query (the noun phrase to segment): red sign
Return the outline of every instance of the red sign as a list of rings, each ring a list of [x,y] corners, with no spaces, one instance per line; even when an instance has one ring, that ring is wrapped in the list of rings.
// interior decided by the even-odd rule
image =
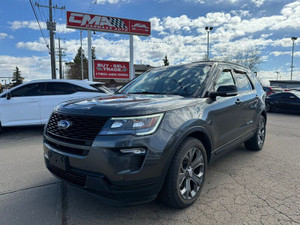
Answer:
[[[67,28],[71,28],[97,31],[117,33],[124,34],[130,34],[148,36],[151,34],[151,23],[146,21],[142,21],[126,19],[114,17],[110,17],[106,16],[90,14],[74,12],[67,11]]]
[[[98,60],[94,60],[94,78],[97,79],[129,79],[129,62],[110,61]]]

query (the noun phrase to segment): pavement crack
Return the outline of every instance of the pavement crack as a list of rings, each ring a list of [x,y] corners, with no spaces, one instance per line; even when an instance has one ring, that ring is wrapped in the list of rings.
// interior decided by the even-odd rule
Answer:
[[[47,186],[61,183],[59,182],[54,182],[52,183],[51,183],[40,185],[35,186],[21,189],[12,191],[5,192],[1,192],[0,195],[1,196],[15,193],[24,191],[33,189]]]

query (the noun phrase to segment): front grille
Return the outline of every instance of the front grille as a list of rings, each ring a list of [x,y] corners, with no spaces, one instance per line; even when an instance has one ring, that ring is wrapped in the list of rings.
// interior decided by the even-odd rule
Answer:
[[[59,177],[63,179],[79,186],[84,187],[86,184],[86,175],[81,174],[77,172],[71,171],[72,170],[65,171],[56,167],[49,165],[48,169],[53,173]]]
[[[60,151],[63,152],[75,155],[84,156],[86,156],[87,155],[89,151],[87,150],[82,149],[78,148],[74,148],[62,145],[60,145],[56,143],[50,141],[46,139],[45,138],[45,143],[46,143],[51,147]]]
[[[73,115],[59,114],[55,112],[52,115],[48,123],[46,130],[47,134],[52,136],[54,138],[62,139],[67,142],[71,143],[75,143],[79,141],[85,143],[85,145],[92,145],[92,142],[106,122],[108,118],[104,117],[84,116]],[[59,129],[57,125],[60,120],[66,120],[70,122],[71,126],[66,129]]]

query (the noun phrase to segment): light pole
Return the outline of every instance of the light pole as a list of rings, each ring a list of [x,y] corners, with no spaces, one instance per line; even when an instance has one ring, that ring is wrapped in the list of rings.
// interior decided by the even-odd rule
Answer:
[[[292,81],[293,68],[294,68],[293,64],[294,50],[294,44],[297,39],[297,37],[292,37],[291,39],[293,43],[292,46],[292,52],[291,67],[291,79]]]
[[[277,81],[279,77],[279,73],[281,72],[277,71],[276,70],[277,76]]]
[[[205,27],[205,29],[207,33],[207,55],[206,60],[209,61],[209,35],[212,30],[213,30],[213,27],[207,27],[209,26]]]

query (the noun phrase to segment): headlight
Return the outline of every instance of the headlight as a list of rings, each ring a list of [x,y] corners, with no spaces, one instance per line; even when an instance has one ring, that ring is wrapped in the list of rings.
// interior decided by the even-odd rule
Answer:
[[[144,116],[132,117],[126,117],[112,118],[109,120],[107,122],[100,132],[99,134],[102,135],[109,135],[124,134],[139,135],[137,136],[144,135],[148,135],[154,133],[157,129],[163,117],[163,113],[159,114],[157,114]]]

